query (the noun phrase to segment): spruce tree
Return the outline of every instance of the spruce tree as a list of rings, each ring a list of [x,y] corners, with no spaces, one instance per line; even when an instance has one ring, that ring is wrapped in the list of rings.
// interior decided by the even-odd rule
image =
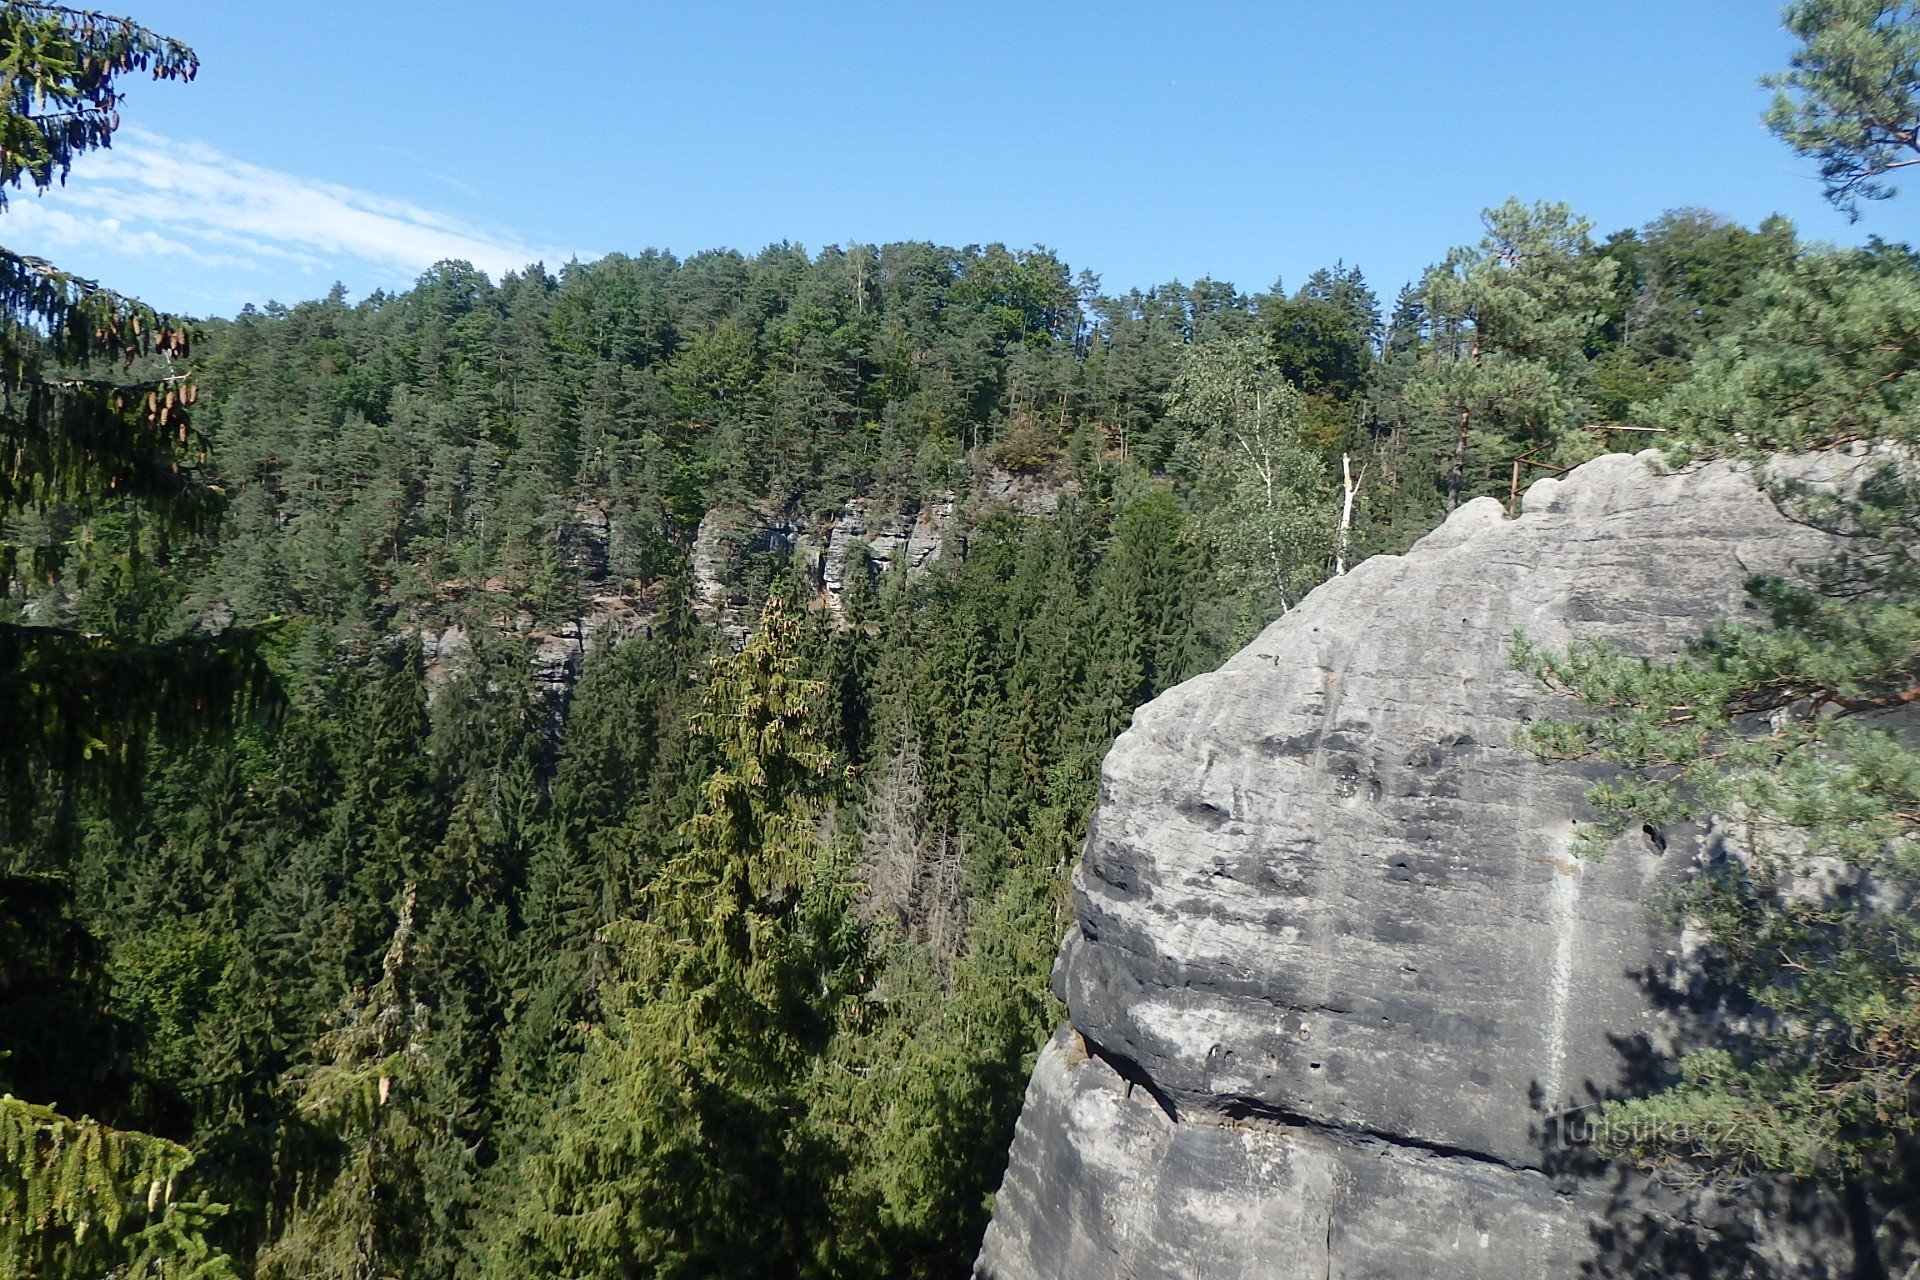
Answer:
[[[552,1123],[548,1148],[530,1159],[518,1203],[496,1230],[489,1264],[498,1275],[790,1276],[807,1273],[831,1164],[806,1119],[802,1085],[833,1029],[860,947],[850,935],[839,870],[818,830],[822,807],[833,791],[832,760],[816,725],[823,689],[798,670],[801,621],[775,596],[743,651],[715,661],[702,694],[695,730],[712,742],[719,762],[702,786],[699,810],[681,826],[679,850],[643,889],[640,915],[610,927],[620,979],[606,997],[604,1019],[589,1036],[571,1105]]]
[[[206,526],[221,506],[204,445],[189,424],[196,391],[181,369],[191,339],[185,323],[39,259],[0,249],[0,441],[11,461],[0,484],[0,599],[59,571],[60,548],[22,540],[20,515],[57,506],[80,513],[126,505],[144,531],[128,551]],[[84,763],[124,759],[156,724],[189,725],[220,719],[239,695],[264,693],[264,672],[245,645],[194,638],[154,645],[123,645],[106,636],[0,620],[0,714],[12,728],[0,750],[0,786],[17,822],[44,768],[71,778]],[[125,19],[52,5],[8,4],[0,14],[0,211],[6,207],[8,189],[64,182],[76,157],[109,144],[119,121],[120,78],[144,70],[157,79],[191,79],[198,66],[192,50]]]
[[[21,538],[22,515],[58,507],[80,514],[124,503],[147,531],[128,550],[205,526],[220,506],[204,449],[188,422],[195,389],[177,367],[190,345],[185,324],[39,259],[0,249],[0,439],[10,460],[0,488],[0,599],[59,571],[58,548]],[[107,636],[8,621],[0,621],[0,716],[10,727],[0,751],[0,822],[15,833],[24,827],[47,780],[71,787],[89,765],[124,763],[157,725],[201,726],[222,721],[243,697],[265,692],[265,671],[246,644],[195,638],[160,644],[124,645]],[[199,1235],[218,1210],[175,1198],[191,1154],[180,1145],[61,1114],[0,1095],[0,1265],[38,1276],[93,1275],[116,1263],[166,1275],[225,1276],[231,1265]],[[76,157],[109,144],[117,126],[120,78],[144,70],[157,79],[190,79],[198,66],[192,50],[128,20],[60,6],[22,3],[0,9],[0,210],[10,189],[64,182]],[[0,974],[20,958],[0,953]],[[14,931],[0,918],[0,938]]]

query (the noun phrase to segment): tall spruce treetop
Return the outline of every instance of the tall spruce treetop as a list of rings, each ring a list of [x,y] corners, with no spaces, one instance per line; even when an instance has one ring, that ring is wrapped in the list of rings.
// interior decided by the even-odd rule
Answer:
[[[187,417],[196,392],[180,366],[190,347],[188,326],[135,300],[34,257],[0,248],[0,438],[8,463],[0,472],[0,601],[56,576],[63,548],[22,532],[22,515],[56,508],[80,517],[112,505],[126,510],[133,530],[127,554],[207,524],[219,512],[221,493],[210,479],[209,460]],[[110,637],[0,621],[0,713],[14,729],[0,753],[0,787],[17,820],[43,768],[67,775],[87,761],[125,758],[155,722],[189,724],[218,718],[241,694],[262,692],[262,673],[243,646],[196,637],[162,645],[118,646]],[[42,190],[65,180],[76,157],[108,145],[119,124],[120,80],[140,71],[165,80],[190,80],[198,67],[192,50],[126,19],[52,5],[15,3],[0,9],[0,211],[9,188]]]
[[[1799,0],[1785,8],[1784,23],[1803,42],[1786,73],[1768,77],[1762,82],[1778,90],[1765,122],[1795,150],[1818,160],[1827,198],[1857,219],[1860,200],[1888,199],[1894,192],[1883,175],[1920,163],[1920,9],[1910,0]]]
[[[572,1105],[553,1117],[548,1149],[531,1158],[516,1207],[495,1231],[489,1264],[491,1275],[806,1276],[830,1165],[806,1121],[803,1085],[811,1065],[826,1046],[861,948],[846,892],[818,825],[834,785],[833,756],[818,733],[825,687],[802,671],[803,620],[775,595],[743,651],[715,659],[693,725],[717,755],[694,815],[679,828],[679,848],[644,889],[643,917],[618,921],[605,932],[620,961],[620,979],[605,993],[605,1017],[588,1038]]]

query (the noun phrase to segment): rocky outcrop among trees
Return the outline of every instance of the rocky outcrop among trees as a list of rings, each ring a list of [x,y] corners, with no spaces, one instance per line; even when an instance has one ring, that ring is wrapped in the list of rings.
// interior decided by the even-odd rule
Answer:
[[[1830,551],[1825,536],[1784,514],[1741,466],[1723,462],[1660,475],[1650,459],[1611,455],[1532,487],[1516,520],[1489,498],[1469,503],[1403,557],[1377,557],[1319,588],[1216,672],[1192,679],[1142,708],[1104,763],[1100,801],[1074,882],[1075,917],[1053,977],[1069,1020],[1040,1056],[976,1274],[988,1280],[1206,1275],[1211,1277],[1693,1275],[1807,1277],[1876,1274],[1873,1208],[1787,1181],[1748,1184],[1737,1200],[1607,1165],[1587,1147],[1593,1105],[1670,1079],[1675,1055],[1725,1027],[1680,935],[1653,911],[1664,892],[1728,853],[1710,827],[1632,830],[1591,858],[1572,844],[1600,765],[1543,761],[1513,741],[1518,726],[1569,708],[1513,663],[1516,632],[1550,648],[1598,638],[1651,657],[1669,657],[1716,619],[1750,612],[1749,580],[1798,572]],[[1828,454],[1827,473],[1859,463]]]

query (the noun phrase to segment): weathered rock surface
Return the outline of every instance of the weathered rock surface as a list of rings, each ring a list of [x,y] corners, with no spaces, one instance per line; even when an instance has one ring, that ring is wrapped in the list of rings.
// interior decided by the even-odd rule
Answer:
[[[939,557],[953,520],[955,503],[952,493],[938,494],[924,503],[911,503],[898,510],[883,509],[870,500],[857,499],[849,501],[831,526],[817,572],[818,581],[830,605],[837,610],[850,583],[848,578],[850,554],[856,544],[865,544],[873,574],[884,574],[901,564],[909,574],[917,574]]]
[[[1740,469],[1724,463],[1665,477],[1638,459],[1613,455],[1530,489],[1518,520],[1488,499],[1469,504],[1403,557],[1378,557],[1320,588],[1217,672],[1190,681],[1143,708],[1106,759],[1100,804],[1075,879],[1076,919],[1054,975],[1071,1020],[1037,1064],[977,1274],[994,1280],[1207,1277],[1853,1276],[1850,1224],[1835,1203],[1777,1186],[1729,1205],[1645,1186],[1561,1144],[1559,1113],[1645,1081],[1700,1024],[1666,990],[1681,944],[1655,924],[1649,900],[1712,854],[1700,832],[1637,832],[1600,860],[1576,860],[1569,847],[1590,771],[1540,763],[1510,743],[1517,723],[1567,709],[1510,664],[1515,629],[1549,645],[1605,637],[1640,653],[1670,654],[1717,617],[1745,613],[1750,575],[1791,572],[1825,550],[1820,535],[1783,517]]]
[[[577,680],[588,652],[596,645],[649,634],[654,617],[645,600],[625,595],[608,594],[593,597],[580,617],[542,627],[531,614],[520,610],[496,621],[492,627],[500,633],[522,637],[528,645],[528,658],[534,683],[552,700],[557,715]],[[467,623],[453,622],[436,627],[423,627],[419,632],[428,687],[437,693],[468,667],[474,657],[474,640]]]
[[[755,558],[794,562],[806,573],[827,607],[837,612],[850,585],[855,546],[864,547],[865,571],[876,579],[902,565],[911,577],[924,571],[945,552],[963,511],[972,516],[993,506],[1010,507],[1028,516],[1051,516],[1064,496],[1078,491],[1074,481],[993,469],[983,474],[965,503],[951,490],[900,503],[857,497],[846,500],[828,520],[811,522],[801,513],[762,508],[717,508],[700,521],[691,549],[690,563],[695,599],[705,616],[717,621],[731,640],[742,644],[753,620],[746,606],[753,595],[747,564]]]
[[[877,576],[903,561],[909,573],[918,574],[940,555],[954,520],[955,500],[951,493],[895,507],[860,498],[848,500],[833,519],[816,532],[802,516],[750,509],[716,509],[699,524],[690,557],[695,600],[705,615],[718,621],[733,643],[743,643],[753,620],[746,607],[752,595],[745,567],[755,556],[798,564],[831,609],[839,610],[847,586],[851,554],[856,543],[865,545],[869,572]]]

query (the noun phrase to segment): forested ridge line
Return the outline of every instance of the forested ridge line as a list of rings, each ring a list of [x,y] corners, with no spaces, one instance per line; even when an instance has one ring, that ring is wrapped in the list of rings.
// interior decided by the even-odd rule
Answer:
[[[1459,504],[1657,437],[1673,458],[1910,438],[1920,266],[1904,246],[1839,250],[1688,209],[1604,238],[1566,205],[1509,201],[1388,306],[1344,263],[1259,294],[1209,280],[1109,295],[1047,250],[905,244],[623,255],[490,278],[448,261],[401,293],[265,306],[193,326],[22,256],[0,253],[0,416],[15,463],[1,488],[0,716],[22,731],[0,747],[0,1275],[225,1277],[940,1276],[963,1274],[979,1242],[1034,1053],[1060,1014],[1045,988],[1105,750],[1141,702],[1215,663],[1334,572],[1409,544]],[[0,187],[47,186],[117,127],[115,76],[192,77],[193,52],[131,23],[54,6],[11,4]],[[1803,674],[1774,696],[1884,694],[1907,668],[1898,486],[1864,526],[1895,551],[1874,561],[1872,629],[1795,596],[1778,615]],[[1601,655],[1540,672],[1650,721],[1542,743],[1643,765],[1675,679]],[[1698,1061],[1678,1102],[1708,1109],[1766,1095],[1769,1065]],[[1904,970],[1875,951],[1874,1044],[1900,1043]],[[1733,706],[1782,661],[1757,641],[1703,683]],[[577,679],[529,663],[542,636],[595,635]],[[1660,785],[1596,798],[1618,817],[1690,801]],[[904,555],[897,517],[938,515],[938,555]],[[1688,737],[1662,762],[1710,785],[1711,742]],[[841,530],[830,591],[802,545]],[[1834,1135],[1788,1110],[1795,1159]],[[1880,830],[1913,811],[1889,784]],[[1833,171],[1864,199],[1873,169]],[[1833,1079],[1788,1074],[1816,1102]],[[1782,123],[1820,146],[1820,119]],[[1875,1088],[1906,1066],[1871,1061]]]
[[[1330,267],[1290,294],[1245,295],[1213,281],[1106,298],[1047,252],[923,245],[622,257],[491,280],[449,262],[400,295],[270,306],[202,326],[197,413],[228,499],[220,528],[141,560],[112,508],[67,525],[50,509],[43,541],[80,550],[20,611],[149,639],[232,621],[263,627],[287,705],[223,739],[149,752],[132,806],[52,792],[26,859],[71,886],[66,912],[32,940],[46,967],[9,1002],[20,1045],[4,1065],[14,1091],[183,1143],[226,1250],[261,1275],[599,1274],[640,1256],[665,1275],[725,1265],[729,1274],[957,1274],[976,1247],[1032,1055],[1058,1015],[1044,987],[1102,754],[1137,704],[1216,660],[1342,563],[1403,547],[1464,496],[1509,496],[1515,457],[1565,466],[1606,443],[1586,428],[1660,399],[1765,274],[1827,251],[1688,211],[1601,243],[1564,207],[1508,204],[1384,317],[1357,269]],[[939,556],[910,578],[851,547],[833,609],[820,607],[818,579],[752,532],[770,521],[819,530],[850,503],[884,514],[953,496]],[[525,634],[588,616],[612,599],[625,611],[570,689],[535,682]],[[649,922],[677,912],[735,942],[704,958],[655,954]],[[727,745],[713,701],[784,707],[764,734]],[[707,608],[689,574],[689,548],[704,526],[730,606]],[[732,891],[724,858],[685,882],[720,829],[747,860]],[[458,661],[429,664],[420,639],[458,626],[471,641]],[[755,637],[739,655],[715,627],[744,619]],[[994,503],[1013,477],[1040,502]],[[1538,295],[1575,309],[1539,317]]]

